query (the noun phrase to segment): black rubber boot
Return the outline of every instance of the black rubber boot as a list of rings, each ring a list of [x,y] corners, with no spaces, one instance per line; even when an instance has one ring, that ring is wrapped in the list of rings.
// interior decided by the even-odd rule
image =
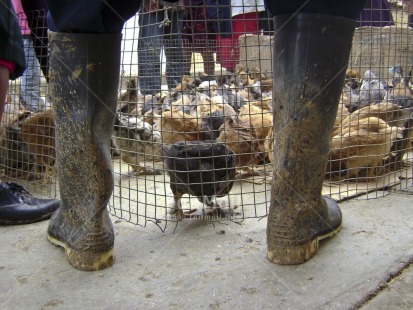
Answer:
[[[323,198],[321,194],[331,140],[331,133],[335,118],[349,56],[355,24],[354,20],[332,16],[301,13],[295,15],[275,16],[274,59],[274,110],[274,171],[271,195],[271,202],[267,227],[267,240],[268,250],[267,257],[271,262],[279,264],[300,264],[310,259],[317,252],[319,240],[334,235],[341,227],[342,216],[338,205],[331,199]]]
[[[112,224],[107,211],[107,204],[113,189],[113,176],[110,152],[111,138],[114,124],[119,76],[121,34],[77,34],[49,32],[50,52],[50,91],[54,109],[56,128],[56,155],[57,173],[61,196],[61,207],[51,218],[48,230],[48,239],[54,244],[64,247],[69,262],[76,268],[82,270],[98,270],[111,266],[114,262],[114,234]]]

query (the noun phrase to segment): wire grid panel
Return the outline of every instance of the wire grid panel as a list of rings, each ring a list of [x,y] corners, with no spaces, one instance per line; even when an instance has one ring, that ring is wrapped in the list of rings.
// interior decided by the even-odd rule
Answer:
[[[26,69],[22,77],[10,82],[0,129],[1,138],[0,161],[3,181],[17,181],[30,192],[47,197],[56,197],[58,193],[55,178],[54,163],[55,159],[54,144],[54,123],[50,103],[47,98],[48,70],[48,47],[46,12],[42,11],[30,11],[25,14],[21,13],[17,15],[22,30],[24,51],[26,62]]]
[[[144,28],[139,26],[140,14],[128,21],[123,29],[120,87],[112,145],[115,186],[109,207],[112,214],[129,222],[144,226],[150,221],[165,230],[169,222],[178,223],[178,216],[207,219],[240,221],[246,218],[261,218],[266,216],[269,207],[274,143],[272,136],[272,47],[274,43],[271,31],[258,27],[259,32],[239,33],[236,39],[210,29],[204,20],[201,36],[190,31],[184,36],[166,36],[165,11],[159,11],[158,22],[147,23],[145,27],[153,26],[163,31],[156,37],[142,38]],[[392,9],[394,25],[390,27],[364,27],[356,30],[345,83],[332,136],[332,145],[323,192],[338,201],[373,192],[396,185],[401,189],[411,187],[412,159],[411,82],[411,30],[407,26],[407,13],[400,8]],[[39,138],[39,130],[29,131],[31,141],[21,141],[22,120],[33,118],[21,97],[21,78],[10,83],[8,102],[3,116],[1,162],[3,177],[21,182],[31,190],[53,197],[58,191],[52,168],[54,152],[38,152],[54,145]],[[181,182],[171,181],[171,176],[186,169],[177,169],[177,161],[167,164],[167,158],[179,158],[164,152],[164,147],[184,141],[184,146],[196,151],[190,156],[185,154],[187,162],[205,163],[191,170],[191,180],[180,177],[198,190],[190,195],[176,191]],[[41,128],[50,138],[54,134],[47,115],[48,106],[46,101],[46,116],[27,128]],[[223,177],[214,183],[207,177],[226,170],[231,175],[234,167],[236,176],[232,183]],[[47,98],[47,70],[39,74],[42,97]],[[199,141],[209,149],[218,150],[207,158],[194,141]],[[219,207],[231,213],[210,213],[211,206]],[[210,197],[210,188],[219,188],[218,198]],[[229,151],[235,154],[233,163],[227,163]],[[185,18],[191,29],[197,29],[193,22]],[[220,145],[225,145],[224,153],[218,152]],[[174,210],[180,204],[183,214]],[[192,17],[197,12],[182,12]],[[221,158],[225,165],[216,168]],[[261,17],[267,24],[270,18]],[[29,149],[31,144],[39,147]],[[45,153],[49,156],[37,156]]]
[[[193,54],[185,58],[187,62],[185,75],[175,88],[166,85],[165,70],[161,74],[163,85],[152,91],[153,96],[147,97],[139,93],[139,83],[134,82],[135,75],[125,75],[123,85],[134,85],[137,106],[141,109],[140,118],[150,124],[153,130],[159,131],[159,150],[165,145],[182,141],[203,141],[207,144],[213,139],[226,144],[239,157],[249,157],[253,154],[261,154],[251,161],[239,159],[237,171],[246,174],[254,171],[246,178],[239,177],[226,197],[218,199],[218,205],[237,207],[230,219],[266,216],[269,204],[269,197],[272,175],[272,150],[275,146],[272,137],[272,56],[273,36],[260,33],[241,33],[235,46],[233,39],[211,33],[190,33],[193,37],[183,36],[183,44],[186,54]],[[411,116],[409,103],[401,104],[412,96],[407,94],[407,98],[394,98],[398,80],[391,78],[398,74],[398,65],[408,63],[410,32],[406,23],[406,12],[395,8],[392,12],[394,23],[393,27],[361,27],[356,30],[347,75],[332,137],[332,144],[323,193],[337,200],[343,200],[370,192],[375,192],[380,196],[380,190],[399,184],[402,179],[411,179]],[[118,182],[114,197],[113,213],[132,222],[144,225],[149,220],[165,227],[168,221],[177,219],[169,214],[176,205],[170,182],[171,167],[165,166],[165,158],[143,162],[153,169],[158,169],[157,175],[130,177],[130,168],[120,156],[115,163],[115,174]],[[200,215],[189,210],[206,208],[206,204],[201,202],[193,195],[184,195],[181,200],[182,208],[191,216]],[[215,63],[212,75],[206,73],[210,68],[205,60],[212,51]],[[373,72],[383,84],[378,90],[369,85],[375,84]],[[245,150],[239,149],[241,136],[250,144]],[[217,107],[228,103],[229,109],[223,108],[217,113]],[[198,184],[200,176],[187,182]],[[122,88],[122,96],[128,96],[128,89]],[[236,132],[237,141],[233,141],[231,131]],[[250,133],[245,129],[244,124],[253,129]],[[208,22],[201,29],[208,29]],[[408,80],[408,68],[404,77]],[[410,83],[404,88],[409,91]],[[388,33],[393,36],[386,40]],[[147,155],[153,156],[152,149]],[[380,96],[374,99],[378,91]],[[192,29],[196,29],[192,22]]]
[[[270,182],[272,173],[268,137],[272,127],[271,96],[272,79],[270,71],[261,76],[259,60],[248,68],[248,59],[240,60],[246,54],[241,49],[238,38],[247,31],[239,32],[235,38],[216,31],[207,16],[207,11],[203,5],[194,5],[189,9],[176,13],[184,18],[182,24],[174,29],[174,15],[164,10],[141,13],[125,25],[123,32],[124,59],[128,59],[131,63],[122,63],[121,87],[118,104],[118,123],[115,127],[114,138],[114,154],[115,188],[111,208],[112,214],[144,226],[149,220],[164,229],[169,221],[177,221],[180,216],[196,218],[238,221],[247,218],[258,218],[267,216]],[[166,164],[171,157],[165,154],[165,149],[182,141],[187,152],[172,160],[174,168]],[[251,33],[262,34],[264,29],[259,26],[265,17],[268,26],[269,17],[257,13],[243,20],[254,24]],[[222,165],[229,157],[219,153],[223,144],[228,152],[234,152],[231,166]],[[178,174],[186,185],[177,194],[177,181],[170,182]],[[231,213],[210,214],[210,206],[218,206]],[[183,207],[184,215],[173,211],[178,203]],[[184,167],[179,165],[190,165],[193,169],[183,176]],[[204,155],[203,145],[212,151],[210,156]],[[182,36],[176,37],[175,29],[181,29]],[[217,190],[217,198],[211,196],[211,189]],[[231,172],[235,172],[234,179],[226,180]],[[163,23],[166,17],[171,21],[170,26]],[[186,163],[176,160],[184,155]],[[230,17],[220,21],[231,23]],[[216,179],[208,179],[213,174]],[[231,187],[226,191],[221,189],[226,187]]]
[[[328,190],[331,196],[337,199],[345,199],[373,191],[380,196],[380,189],[386,189],[392,186],[411,186],[412,168],[413,106],[411,88],[411,82],[413,63],[413,52],[412,47],[413,32],[412,25],[408,25],[408,14],[395,4],[391,12],[368,10],[369,15],[365,12],[364,16],[381,16],[382,20],[376,18],[373,22],[359,22],[361,27],[356,28],[342,96],[332,136],[332,147],[327,172],[327,178],[330,182]],[[383,26],[371,28],[370,24]]]

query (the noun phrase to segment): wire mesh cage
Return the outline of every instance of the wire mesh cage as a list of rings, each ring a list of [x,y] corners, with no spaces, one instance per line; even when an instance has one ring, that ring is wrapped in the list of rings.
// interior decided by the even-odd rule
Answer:
[[[268,212],[273,171],[273,150],[278,146],[273,138],[273,118],[272,105],[274,31],[271,18],[262,6],[232,7],[233,17],[227,6],[206,7],[203,1],[186,1],[183,9],[144,8],[133,18],[126,22],[123,31],[120,85],[112,143],[112,154],[115,185],[109,208],[111,215],[145,227],[149,221],[164,230],[169,223],[178,224],[182,218],[241,221],[247,218],[265,218]],[[395,188],[405,190],[412,187],[412,150],[413,134],[411,80],[413,30],[407,10],[396,1],[387,9],[381,6],[380,11],[367,7],[360,18],[353,40],[353,44],[332,137],[332,144],[322,193],[340,201],[372,192],[378,197],[383,189]],[[1,165],[4,178],[16,179],[35,191],[51,196],[59,195],[58,185],[55,179],[53,115],[47,97],[48,72],[43,60],[47,38],[44,31],[33,34],[42,51],[26,61],[40,61],[36,75],[30,79],[40,88],[40,99],[32,110],[22,92],[23,77],[10,83],[8,99],[2,123]],[[36,12],[33,16],[44,17],[44,12]],[[212,22],[212,13],[219,22]]]

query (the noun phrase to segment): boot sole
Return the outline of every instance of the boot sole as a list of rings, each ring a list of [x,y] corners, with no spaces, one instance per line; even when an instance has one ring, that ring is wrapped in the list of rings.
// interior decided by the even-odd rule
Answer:
[[[0,225],[5,225],[9,226],[16,225],[22,225],[35,223],[47,220],[51,217],[53,213],[42,216],[35,219],[25,220],[9,220],[11,221],[5,220],[0,220]]]
[[[114,250],[110,249],[109,251],[97,253],[82,253],[75,250],[71,248],[65,243],[49,235],[47,237],[49,242],[57,246],[63,247],[65,251],[66,256],[69,263],[75,268],[82,271],[96,271],[107,268],[113,265],[115,261]]]
[[[276,247],[272,250],[267,252],[267,259],[271,262],[276,264],[285,265],[294,265],[301,264],[307,261],[313,257],[316,253],[318,249],[320,241],[327,238],[331,238],[341,230],[342,226],[341,223],[337,228],[325,234],[318,236],[314,239],[304,245],[291,248],[281,247]]]

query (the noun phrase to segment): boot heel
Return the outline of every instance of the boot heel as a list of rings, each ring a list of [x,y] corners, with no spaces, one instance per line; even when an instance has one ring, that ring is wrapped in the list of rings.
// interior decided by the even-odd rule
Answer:
[[[273,246],[267,253],[267,259],[271,262],[276,264],[285,265],[294,265],[301,264],[307,261],[313,257],[316,253],[318,249],[320,240],[331,237],[335,235],[341,230],[342,226],[340,225],[335,229],[323,235],[317,237],[306,244],[301,246],[291,247],[292,248]]]
[[[84,271],[95,271],[107,268],[113,265],[115,261],[114,249],[99,253],[82,253],[72,249],[63,242],[59,240],[48,235],[48,241],[57,246],[64,247],[65,251],[68,262],[74,267],[79,270]]]

